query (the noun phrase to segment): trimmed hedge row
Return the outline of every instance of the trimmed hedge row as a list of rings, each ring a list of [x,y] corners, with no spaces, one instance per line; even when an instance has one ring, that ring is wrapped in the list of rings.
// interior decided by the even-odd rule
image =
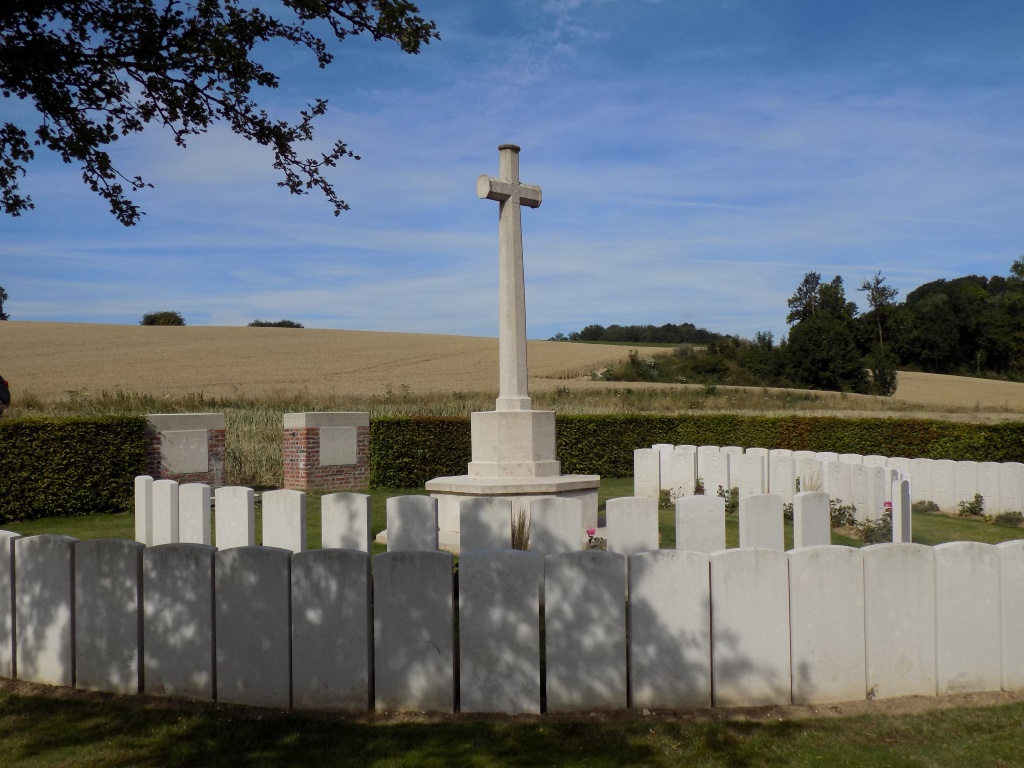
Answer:
[[[563,473],[626,477],[633,474],[633,449],[658,443],[750,446],[979,461],[1024,461],[1024,424],[1017,422],[985,425],[918,419],[855,419],[793,416],[767,417],[720,414],[670,416],[625,414],[621,415],[561,415],[556,418],[557,449]],[[51,420],[21,419],[0,421],[0,523],[49,516],[131,511],[133,504],[133,477],[145,472],[145,417],[110,417]],[[371,420],[371,487],[418,487],[434,477],[465,474],[472,453],[469,418],[378,418]]]
[[[560,415],[556,417],[557,450],[563,473],[626,477],[633,475],[633,449],[660,443],[778,448],[925,458],[1006,462],[1024,460],[1024,423],[977,424],[915,419],[812,417],[793,416],[769,417],[722,414],[676,416],[617,414],[613,415]],[[371,487],[416,487],[435,477],[464,474],[471,457],[469,418],[382,418],[371,420]]]
[[[133,509],[134,476],[145,473],[145,417],[104,417],[53,419],[17,419],[0,421],[0,524],[19,520],[54,516],[83,515],[101,512],[127,512]]]

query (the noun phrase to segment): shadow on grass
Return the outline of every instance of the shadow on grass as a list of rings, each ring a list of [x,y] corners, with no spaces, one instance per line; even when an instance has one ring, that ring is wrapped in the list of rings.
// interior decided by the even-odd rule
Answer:
[[[0,764],[6,766],[161,766],[388,766],[681,765],[746,766],[858,764],[863,765],[1018,765],[1024,739],[1019,723],[1024,715],[1024,703],[978,708],[959,708],[900,715],[890,712],[844,717],[779,720],[786,710],[749,710],[750,719],[716,710],[700,710],[669,717],[621,713],[594,716],[586,713],[553,717],[416,716],[347,718],[336,715],[302,714],[147,698],[127,699],[100,694],[72,693],[8,682],[0,688]]]

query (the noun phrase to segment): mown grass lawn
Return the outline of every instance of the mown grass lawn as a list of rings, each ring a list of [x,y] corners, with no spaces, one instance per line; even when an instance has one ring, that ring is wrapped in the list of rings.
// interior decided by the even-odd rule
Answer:
[[[909,714],[887,711],[844,717],[789,717],[786,708],[751,712],[740,718],[721,710],[646,717],[639,713],[512,718],[503,716],[395,717],[349,717],[161,701],[146,697],[130,698],[75,694],[57,696],[37,688],[16,693],[0,686],[0,764],[8,768],[97,767],[260,766],[434,766],[448,768],[456,766],[839,766],[1019,766],[1024,749],[1024,702],[978,708],[964,707]]]
[[[1024,537],[1024,527],[994,524],[975,518],[923,513],[913,513],[913,540],[917,543],[932,545],[950,541],[964,540],[995,543]],[[7,524],[2,528],[26,535],[45,533],[58,533],[84,540],[100,538],[134,538],[134,516],[126,514],[99,514],[91,516],[50,518]],[[383,488],[366,491],[371,496],[372,528],[374,536],[386,527],[386,500],[392,496],[408,494],[426,494],[424,489],[395,489]],[[321,499],[325,492],[307,493],[307,538],[311,548],[319,547],[321,539]],[[602,518],[607,499],[633,495],[633,478],[602,478],[599,493],[599,508]],[[675,547],[675,522],[673,509],[662,509],[658,515],[662,549]],[[738,520],[735,514],[726,518],[726,543],[729,548],[738,547]],[[860,547],[864,543],[833,531],[832,544]],[[792,548],[792,525],[787,522],[785,526],[785,546]],[[257,504],[257,542],[262,540],[260,508]],[[374,553],[384,552],[386,546],[374,544]]]

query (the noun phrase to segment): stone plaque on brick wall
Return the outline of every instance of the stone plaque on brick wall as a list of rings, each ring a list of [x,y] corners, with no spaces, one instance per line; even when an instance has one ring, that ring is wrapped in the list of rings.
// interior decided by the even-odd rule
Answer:
[[[209,471],[208,435],[207,430],[170,430],[161,433],[160,447],[165,471],[170,474],[204,473]]]
[[[320,466],[351,465],[358,463],[357,440],[357,427],[320,427]]]

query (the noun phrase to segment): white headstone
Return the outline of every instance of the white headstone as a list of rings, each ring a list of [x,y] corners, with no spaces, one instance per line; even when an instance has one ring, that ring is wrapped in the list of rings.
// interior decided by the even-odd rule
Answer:
[[[660,493],[660,452],[654,449],[634,449],[634,496],[658,499]]]
[[[14,594],[14,541],[21,538],[21,534],[0,530],[0,678],[11,678],[15,677],[14,666],[14,617],[15,613]]]
[[[943,512],[957,512],[957,497],[955,483],[956,468],[957,462],[949,460],[934,460],[932,464],[931,493],[931,501],[935,502]]]
[[[45,684],[69,687],[74,685],[73,564],[73,548],[76,541],[73,537],[46,534],[19,538],[14,541],[16,591],[15,604],[16,663],[18,679]]]
[[[476,552],[460,555],[459,582],[460,708],[462,712],[495,712],[514,715],[524,713],[539,714],[541,710],[540,659],[540,597],[544,579],[544,558],[537,554],[509,550],[498,552]]]
[[[372,540],[371,519],[371,498],[368,494],[354,493],[332,493],[321,497],[321,508],[322,547],[326,548],[355,550],[370,553]]]
[[[801,492],[826,491],[826,479],[823,463],[813,458],[803,457],[794,457],[795,473]]]
[[[631,497],[608,499],[606,503],[607,551],[626,555],[658,549],[658,502],[652,499]]]
[[[177,696],[212,701],[214,697],[214,555],[216,551],[212,546],[193,544],[171,544],[146,549],[143,553],[143,584],[144,682],[146,694]]]
[[[795,462],[791,451],[778,450],[770,452],[769,459],[769,466],[768,491],[774,495],[780,496],[785,503],[792,503],[796,484]]]
[[[893,524],[893,542],[898,543],[912,543],[912,517],[911,494],[911,484],[909,480],[904,479],[894,483],[892,516]]]
[[[877,467],[888,468],[888,458],[881,455],[864,455],[862,462],[863,464],[870,467]]]
[[[676,549],[694,551],[708,554],[726,549],[725,526],[725,498],[705,495],[689,497],[677,500],[675,505]]]
[[[225,486],[215,489],[215,515],[216,535],[215,539],[218,549],[224,550],[236,547],[251,546],[256,544],[255,527],[254,496],[253,488]]]
[[[837,462],[839,459],[839,454],[835,452],[815,452],[814,455],[815,459],[824,463],[827,462]]]
[[[958,540],[933,547],[935,561],[937,690],[939,695],[970,692],[1001,690],[1000,584],[998,551],[993,545]]]
[[[772,549],[780,551],[784,551],[784,520],[782,499],[774,495],[756,495],[739,498],[739,547]]]
[[[534,500],[530,505],[530,551],[543,556],[581,550],[582,546],[583,522],[582,502],[577,499],[551,497]]]
[[[863,465],[863,457],[861,454],[851,453],[843,453],[838,455],[838,461],[842,463],[853,465]]]
[[[437,500],[431,497],[416,495],[390,497],[387,501],[387,514],[388,552],[407,551],[433,551],[438,549],[438,529]]]
[[[262,496],[262,531],[263,545],[284,549],[294,553],[305,551],[307,547],[307,527],[306,494],[300,491],[284,489],[264,492]]]
[[[800,548],[789,553],[791,632],[794,704],[811,704],[862,699],[865,695],[865,644],[863,560],[859,550],[840,546]]]
[[[622,554],[592,550],[547,556],[545,567],[545,619],[547,712],[600,709],[622,709],[627,703],[626,613],[625,608],[626,578],[626,558]]]
[[[375,707],[378,712],[404,710],[450,712],[454,710],[453,559],[451,553],[436,551],[391,551],[374,557],[373,569],[374,591],[374,627]]]
[[[695,445],[676,445],[674,451],[662,455],[662,483],[676,499],[683,496],[693,496],[693,486],[696,481],[697,463],[697,451]]]
[[[76,542],[74,550],[75,574],[75,651],[76,687],[80,689],[125,694],[138,694],[141,685],[142,615],[142,553],[146,546],[138,542],[116,539],[98,539]]]
[[[982,462],[977,465],[976,472],[976,492],[981,494],[984,500],[984,509],[986,514],[997,514],[1003,511],[1001,504],[1002,498],[1000,484],[1001,464],[994,462]]]
[[[1024,469],[1024,464],[1017,462],[1005,462],[1000,465],[1000,502],[999,506],[1001,511],[1011,511],[1024,512]]]
[[[216,695],[219,702],[288,709],[291,704],[291,682],[290,571],[291,551],[273,547],[240,547],[218,551],[215,556],[216,606]]]
[[[818,460],[817,455],[814,451],[804,450],[793,451],[793,459],[805,459]]]
[[[831,524],[829,498],[827,493],[821,492],[802,492],[795,494],[793,504],[793,537],[794,549],[816,546],[826,546],[831,544]]]
[[[729,454],[721,452],[720,448],[713,446],[699,446],[698,451],[698,475],[704,486],[706,495],[715,496],[720,486],[727,494],[731,488],[729,468]]]
[[[137,541],[147,546],[152,545],[152,531],[153,489],[153,477],[146,475],[136,476],[134,483],[135,536]]]
[[[911,476],[911,468],[912,460],[904,457],[889,457],[886,464],[887,468],[896,470],[907,476]]]
[[[1024,643],[1020,642],[1024,634],[1024,540],[1017,539],[996,545],[1000,567],[1001,648],[1002,690],[1013,691],[1024,689]]]
[[[766,457],[755,454],[742,454],[737,456],[730,457],[730,473],[733,485],[739,489],[739,497],[767,493],[765,466]]]
[[[873,468],[861,464],[851,465],[851,484],[852,502],[856,508],[856,519],[860,521],[873,520],[873,504],[874,500],[870,491],[871,480],[869,470]]]
[[[177,543],[179,536],[178,508],[179,504],[178,493],[178,483],[173,480],[160,479],[153,482],[152,541],[154,545]]]
[[[371,707],[372,637],[370,556],[366,551],[334,548],[303,552],[291,556],[291,575],[292,690],[293,706],[298,709],[366,710]]]
[[[974,461],[957,461],[955,464],[955,484],[956,504],[958,505],[963,502],[973,502],[976,493],[978,493],[977,486],[977,476],[978,464]]]
[[[863,548],[865,596],[865,638],[868,696],[879,699],[915,695],[935,696],[936,692],[935,614],[935,567],[932,547],[916,544],[878,544]]]
[[[198,483],[189,483],[179,486],[179,512],[178,516],[179,526],[179,542],[210,545],[212,541],[211,522],[211,489],[209,485]]]
[[[689,445],[675,446],[668,462],[668,469],[667,486],[676,498],[683,496],[693,496],[696,480],[696,446]]]
[[[889,494],[887,490],[890,484],[888,480],[889,470],[883,467],[875,465],[866,468],[866,520],[880,520],[885,511],[885,503],[888,499]]]
[[[932,489],[933,460],[924,458],[911,459],[910,475],[912,479],[912,503],[923,501],[934,501]]]
[[[510,499],[495,497],[474,498],[459,499],[460,509],[460,553],[465,554],[471,552],[485,550],[512,550],[512,504]]]
[[[749,706],[782,705],[791,703],[790,628],[788,558],[784,552],[761,549],[732,549],[710,555],[711,589],[713,692],[714,706]]]
[[[674,445],[665,443],[655,444],[651,447],[659,453],[659,477],[660,489],[667,490],[671,488],[668,484],[669,476],[669,466],[671,455],[674,450]]]
[[[843,505],[854,505],[854,499],[852,481],[852,465],[836,461],[824,463],[824,469],[826,482],[825,489],[831,499],[836,499]]]
[[[629,653],[631,706],[635,709],[667,709],[711,706],[711,656],[709,559],[705,553],[673,550],[632,554],[629,559]]]

